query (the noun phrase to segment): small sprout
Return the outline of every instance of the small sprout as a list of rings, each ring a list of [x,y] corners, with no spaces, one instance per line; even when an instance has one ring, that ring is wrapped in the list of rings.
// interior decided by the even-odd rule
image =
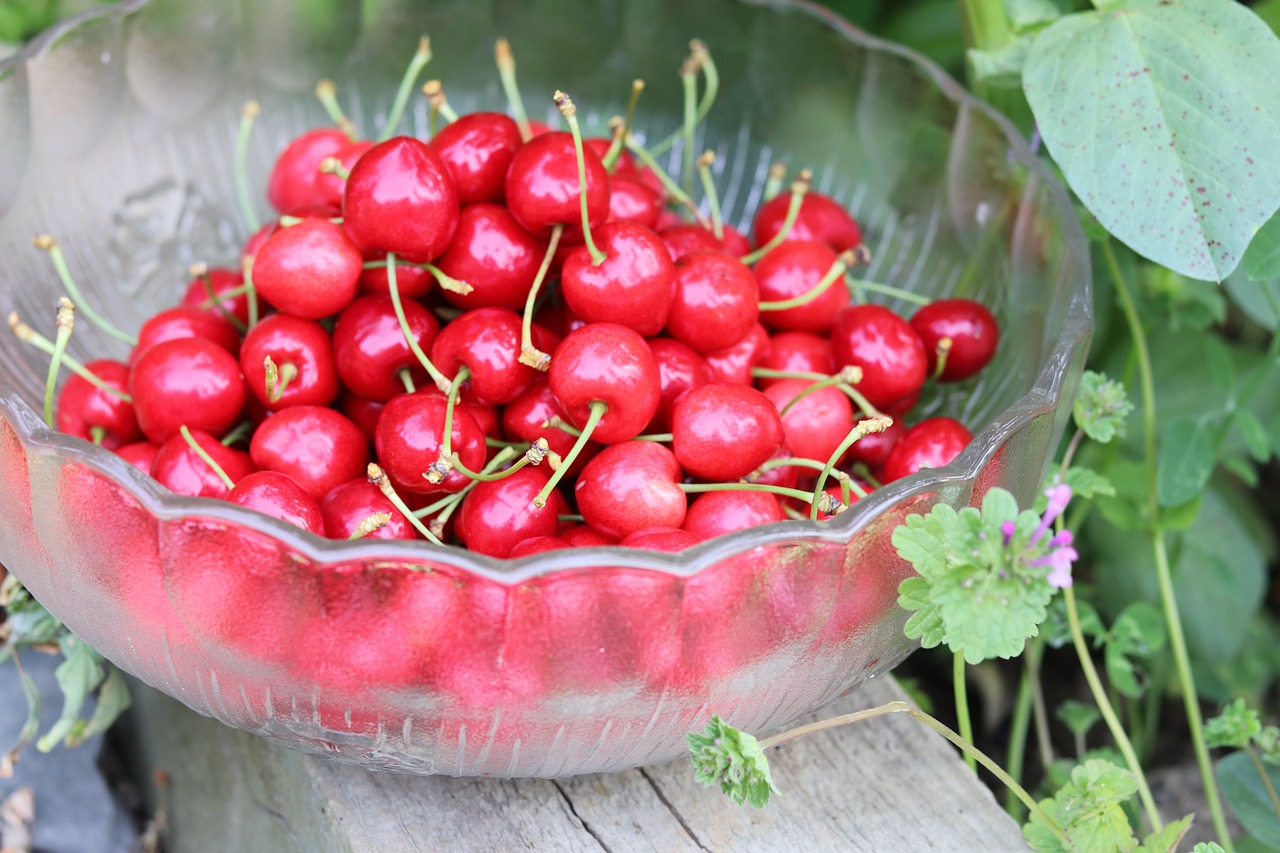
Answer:
[[[756,808],[762,808],[769,801],[771,794],[779,792],[772,780],[768,761],[758,740],[752,735],[739,731],[713,715],[703,734],[691,733],[686,735],[697,780],[708,787],[717,786],[738,805],[748,803]]]

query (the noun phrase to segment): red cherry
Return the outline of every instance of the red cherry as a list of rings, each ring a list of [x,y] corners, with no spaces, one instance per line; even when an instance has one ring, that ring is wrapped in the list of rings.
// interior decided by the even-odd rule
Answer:
[[[502,429],[511,440],[532,442],[541,437],[546,439],[550,450],[563,458],[568,454],[576,440],[575,436],[563,430],[542,425],[555,416],[567,422],[568,418],[562,406],[551,390],[548,380],[544,377],[537,381],[519,397],[502,408]],[[600,450],[600,444],[590,441],[572,463],[567,476],[573,476]]]
[[[856,387],[875,407],[885,405],[917,392],[924,383],[928,368],[927,353],[918,335],[903,319],[889,309],[874,305],[847,306],[838,313],[832,335],[832,350],[837,366],[857,365],[864,374]]]
[[[400,375],[401,370],[408,370],[415,386],[428,380],[427,374],[408,345],[398,322],[390,295],[370,294],[356,298],[338,317],[333,330],[332,345],[335,366],[342,381],[353,393],[376,402],[385,402],[406,390]],[[434,316],[414,300],[403,300],[402,307],[409,327],[423,352],[430,350],[440,326]]]
[[[257,253],[274,232],[280,227],[277,219],[272,219],[251,234],[242,247],[240,257],[241,264],[255,257]]]
[[[669,414],[671,406],[678,397],[688,390],[709,383],[712,378],[711,370],[705,359],[689,346],[676,340],[668,338],[651,338],[648,342],[659,369],[660,392],[660,403],[652,421],[646,428],[646,432],[669,432]]]
[[[472,286],[472,292],[464,294],[442,290],[443,297],[453,305],[467,310],[485,307],[501,307],[521,312],[547,248],[546,243],[525,230],[504,206],[494,204],[475,204],[462,209],[454,239],[437,261],[438,267],[448,275]]]
[[[210,268],[207,273],[210,287],[223,308],[242,323],[248,324],[248,293],[242,293],[232,296],[223,296],[229,291],[244,287],[243,277],[239,271],[223,268]],[[197,276],[190,281],[181,301],[181,305],[191,307],[214,314],[223,314],[216,305],[205,305],[209,300],[209,294],[204,281],[204,276]]]
[[[628,327],[610,323],[594,323],[582,327],[570,333],[555,350],[549,372],[549,385],[575,426],[581,427],[588,421],[592,402],[601,401],[609,408],[600,419],[593,435],[596,440],[608,444],[627,440],[639,434],[656,413],[660,399],[659,373],[656,361],[644,338]]]
[[[436,280],[431,271],[424,267],[404,262],[399,258],[395,266],[397,290],[402,298],[422,298],[433,291]],[[368,253],[364,256],[366,262],[382,262],[384,266],[376,266],[363,269],[360,278],[360,291],[368,293],[377,293],[390,294],[388,270],[385,264],[388,253],[376,251]]]
[[[465,206],[485,202],[499,202],[503,201],[506,175],[513,156],[523,143],[515,120],[503,114],[491,112],[478,112],[464,115],[439,130],[428,145],[440,158],[457,189],[460,204]]]
[[[447,403],[445,397],[426,393],[397,395],[384,406],[375,433],[375,445],[379,462],[396,489],[402,492],[425,495],[459,491],[472,481],[456,469],[451,469],[440,484],[430,483],[423,475],[438,461],[441,452]],[[487,456],[484,431],[467,411],[456,406],[453,416],[451,435],[451,448],[470,471],[479,471],[485,463]]]
[[[769,459],[783,442],[784,434],[783,424],[773,403],[759,391],[745,385],[712,383],[691,390],[676,400],[671,410],[672,448],[679,463],[689,474],[711,480],[728,482],[745,477]]]
[[[925,468],[941,467],[951,462],[972,441],[972,435],[965,426],[952,418],[936,417],[921,421],[909,428],[889,453],[883,468],[882,482],[887,483],[908,476]]]
[[[597,267],[585,245],[568,254],[561,271],[561,292],[571,310],[588,323],[608,322],[625,325],[645,336],[657,334],[666,324],[676,286],[674,268],[664,247],[656,234],[644,226],[627,222],[614,222],[593,230],[593,238],[607,259]]]
[[[66,382],[59,393],[56,411],[56,428],[62,432],[93,442],[98,432],[97,443],[106,448],[115,450],[139,441],[142,437],[133,405],[73,374]],[[88,362],[85,367],[106,384],[125,393],[128,387],[129,366],[107,358]]]
[[[941,382],[954,382],[969,378],[983,369],[992,360],[999,341],[999,328],[995,318],[985,306],[969,299],[948,299],[935,301],[920,308],[910,320],[910,324],[922,340],[928,360],[928,370],[931,377],[936,372],[939,342],[945,338],[951,341],[944,368],[938,378]]]
[[[365,538],[378,539],[414,539],[418,535],[412,525],[382,493],[380,489],[363,476],[334,486],[319,502],[327,538],[348,539],[365,522],[376,513],[386,513],[390,516],[385,526],[366,534]]]
[[[728,347],[702,354],[712,371],[713,381],[748,385],[752,384],[752,369],[767,350],[769,343],[769,334],[758,321],[742,340]]]
[[[458,221],[459,205],[457,193],[440,158],[425,144],[410,137],[394,137],[366,152],[354,166],[347,180],[343,202],[344,225],[355,244],[365,251],[379,250],[393,253],[415,263],[430,262],[444,251],[452,238]]]
[[[334,172],[320,172],[315,180],[314,204],[341,209],[346,180]],[[375,146],[375,142],[368,140],[357,140],[348,142],[331,155],[344,172],[348,173],[363,155]]]
[[[831,375],[835,367],[829,338],[806,332],[782,331],[771,336],[768,347],[759,359],[757,367],[770,370],[790,372],[809,372]],[[758,378],[755,383],[762,389],[783,380],[775,378]]]
[[[810,241],[789,241],[782,244],[758,261],[754,270],[758,282],[761,302],[774,302],[793,299],[802,296],[815,288],[837,261],[837,255],[826,244]],[[761,310],[761,322],[771,329],[829,333],[837,312],[850,303],[850,294],[841,281],[837,281],[808,303],[781,310]]]
[[[758,304],[760,299],[755,278],[747,267],[735,258],[721,252],[696,251],[685,254],[675,264],[675,293],[666,327],[668,334],[703,353],[720,350],[738,343],[750,332],[760,315]]]
[[[575,547],[573,544],[561,538],[553,536],[534,536],[519,542],[511,548],[507,555],[507,559],[515,559],[549,551]]]
[[[777,496],[767,492],[744,490],[710,491],[699,495],[690,505],[683,524],[683,528],[705,539],[749,529],[761,525],[786,520],[787,516]]]
[[[350,419],[359,426],[371,443],[373,442],[377,421],[385,404],[360,397],[346,388],[342,388],[339,397],[339,409]]]
[[[532,385],[542,375],[538,370],[520,362],[522,321],[520,316],[505,308],[480,308],[461,315],[443,327],[431,347],[429,358],[446,376],[455,376],[464,365],[470,369],[471,377],[463,384],[462,397],[468,401],[487,406],[503,405],[515,399]],[[550,346],[551,334],[534,326],[532,338],[535,346]]]
[[[494,557],[505,558],[518,543],[529,537],[553,537],[557,527],[557,516],[567,511],[567,505],[558,491],[553,491],[544,506],[536,507],[532,501],[547,482],[549,476],[538,468],[527,467],[499,480],[478,482],[466,495],[459,510],[456,532],[460,540],[472,551]]]
[[[118,456],[149,475],[155,457],[160,447],[146,440],[118,447],[114,450]]]
[[[149,318],[141,327],[136,343],[130,353],[129,364],[133,365],[143,353],[153,346],[162,342],[184,338],[202,338],[212,342],[234,355],[240,347],[240,334],[233,324],[223,316],[188,306],[180,306],[163,310]]]
[[[854,426],[853,404],[846,395],[834,387],[826,386],[810,392],[791,405],[782,419],[786,441],[794,456],[826,462]],[[786,379],[769,386],[763,392],[774,404],[780,413],[796,397],[813,383],[808,380]]]
[[[239,480],[229,494],[228,500],[280,520],[285,521],[318,536],[325,536],[324,522],[317,500],[288,476],[274,471],[256,471]]]
[[[318,322],[302,319],[289,314],[279,313],[264,318],[247,333],[240,349],[240,363],[249,389],[262,405],[273,411],[296,405],[329,405],[338,397],[339,384],[329,335]],[[279,371],[290,376],[276,400],[270,400],[267,393],[265,359],[269,356]]]
[[[505,195],[508,208],[525,229],[540,237],[547,237],[556,225],[564,226],[561,244],[576,245],[583,242],[580,202],[580,186],[576,153],[572,135],[563,131],[551,131],[530,139],[513,156],[505,181]],[[609,177],[597,153],[584,146],[587,192],[588,222],[593,230],[604,224],[609,214]]]
[[[320,176],[319,165],[326,157],[333,156],[341,149],[350,143],[350,138],[343,132],[335,128],[320,128],[305,132],[291,142],[277,158],[268,180],[267,193],[268,200],[277,211],[284,213],[322,203],[316,187],[317,180]]]
[[[751,481],[758,484],[780,486],[790,488],[798,488],[802,475],[808,481],[813,473],[810,469],[798,467],[794,465],[785,465],[770,468],[762,474],[754,475]],[[796,455],[791,451],[784,438],[782,445],[767,461],[771,462],[775,460],[792,458]]]
[[[171,490],[182,495],[226,499],[229,493],[227,485],[207,463],[194,451],[181,434],[175,434],[160,446],[153,460],[150,473],[152,477]],[[203,430],[191,428],[190,432],[193,440],[212,458],[234,484],[255,471],[248,453],[223,446],[217,438]]]
[[[627,221],[652,229],[656,227],[664,204],[662,196],[637,176],[615,170],[610,180],[610,201],[608,222]]]
[[[285,312],[308,319],[318,319],[338,313],[352,301],[358,293],[364,258],[342,227],[323,219],[310,219],[276,231],[258,252],[252,267],[254,285],[264,298]]]
[[[271,416],[256,429],[250,442],[250,456],[257,467],[286,474],[308,493],[318,500],[338,484],[357,477],[364,471],[367,460],[367,439],[357,425],[337,411],[319,406],[300,405],[285,409]]]
[[[674,454],[663,445],[649,441],[628,441],[607,447],[588,463],[575,483],[575,498],[586,523],[605,535],[622,538],[635,531],[654,526],[679,527],[685,518],[687,500],[678,483],[683,474]]]
[[[590,547],[616,545],[619,540],[615,537],[610,536],[586,524],[578,524],[560,530],[559,538],[575,547]]]
[[[673,261],[679,261],[684,255],[697,251],[715,251],[724,253],[736,258],[740,258],[750,253],[751,247],[747,239],[731,226],[726,224],[722,226],[724,239],[716,238],[713,232],[699,224],[679,221],[660,227],[658,233],[666,245]]]
[[[247,394],[244,378],[237,360],[224,348],[203,338],[181,338],[156,344],[141,355],[131,368],[129,386],[140,428],[150,441],[160,444],[176,434],[182,424],[220,436],[237,421],[244,406]]]
[[[675,553],[700,543],[703,539],[694,532],[678,528],[656,526],[635,531],[621,540],[619,545],[662,552]]]
[[[788,242],[794,240],[825,242],[836,254],[851,249],[862,243],[862,234],[859,225],[839,204],[829,197],[818,192],[810,190],[804,196],[797,219],[787,237]],[[790,193],[781,193],[760,207],[755,219],[754,232],[756,244],[763,246],[775,237],[783,225],[791,198]]]

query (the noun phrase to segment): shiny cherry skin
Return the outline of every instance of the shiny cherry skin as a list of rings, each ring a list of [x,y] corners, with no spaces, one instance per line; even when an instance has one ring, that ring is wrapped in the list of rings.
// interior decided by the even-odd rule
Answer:
[[[508,208],[524,228],[542,239],[548,237],[556,225],[564,226],[561,242],[565,245],[576,245],[583,242],[579,193],[580,186],[575,148],[571,134],[563,131],[552,131],[533,137],[518,149],[512,159],[505,180],[505,197]],[[593,230],[604,224],[609,214],[609,177],[598,154],[584,145],[584,156],[587,193],[588,221]]]
[[[58,394],[55,425],[59,431],[91,441],[96,430],[100,432],[99,444],[106,449],[117,450],[123,446],[139,442],[143,436],[132,404],[100,389],[78,375],[71,374]],[[129,366],[110,359],[99,359],[87,363],[85,367],[106,384],[123,392],[128,392]]]
[[[532,537],[553,537],[557,528],[558,515],[567,512],[567,504],[559,491],[553,491],[543,507],[536,507],[532,501],[547,482],[549,474],[541,468],[526,467],[500,480],[476,483],[463,500],[458,512],[456,534],[469,550],[497,558],[506,558],[517,544]]]
[[[667,334],[700,352],[709,352],[735,345],[749,333],[760,317],[758,287],[752,272],[736,258],[721,252],[694,251],[683,255],[675,264],[675,291],[666,327]]]
[[[684,474],[673,452],[660,443],[648,441],[627,441],[606,447],[584,468],[575,483],[574,496],[586,523],[599,532],[620,539],[636,531],[652,526],[681,527],[687,508],[687,498],[678,485]]]
[[[433,484],[423,476],[439,457],[442,445],[447,402],[445,398],[435,394],[422,392],[400,395],[388,401],[381,414],[375,433],[376,458],[394,486],[402,495],[408,493],[425,495],[459,491],[472,481],[456,469],[451,469],[440,484]],[[484,466],[487,456],[484,430],[465,409],[454,408],[451,435],[451,449],[469,470],[478,471]]]
[[[925,468],[935,468],[944,466],[954,460],[972,439],[972,435],[965,426],[952,418],[936,417],[921,421],[910,427],[889,453],[882,470],[882,482],[889,483],[915,473]]]
[[[416,387],[428,381],[428,376],[409,347],[396,316],[390,295],[368,294],[357,298],[339,315],[333,329],[332,340],[333,359],[340,379],[355,395],[377,402],[385,402],[406,390],[399,371],[407,369]],[[420,304],[412,300],[402,300],[402,306],[409,327],[423,352],[429,351],[440,328],[439,320]]]
[[[230,491],[225,483],[190,446],[181,434],[177,433],[160,446],[153,459],[150,473],[153,478],[174,492],[182,495],[226,499]],[[247,453],[224,446],[216,437],[198,428],[190,428],[192,439],[213,459],[234,484],[251,474],[255,469]]]
[[[663,197],[640,178],[627,173],[615,172],[610,178],[610,202],[608,222],[624,221],[635,223],[650,229],[655,229],[663,209]]]
[[[347,388],[341,387],[338,402],[338,409],[361,428],[372,445],[374,438],[377,421],[385,404],[360,397]]]
[[[240,349],[240,364],[250,391],[264,407],[276,411],[296,405],[312,405],[327,406],[337,399],[340,386],[333,356],[330,336],[318,322],[283,313],[277,313],[264,318],[247,333]],[[277,400],[270,401],[267,394],[265,360],[269,356],[280,371],[290,364],[296,373],[285,385]]]
[[[362,476],[334,486],[321,500],[319,504],[324,524],[325,536],[335,539],[349,539],[362,523],[377,513],[389,513],[390,517],[386,525],[362,537],[373,539],[413,539],[417,537],[416,531],[406,517],[384,496],[379,488]]]
[[[116,454],[127,462],[145,473],[150,474],[153,462],[160,447],[149,441],[144,440],[121,446],[115,449]]]
[[[388,140],[367,151],[354,166],[347,180],[343,198],[344,226],[354,242],[363,251],[379,250],[394,253],[412,262],[431,262],[445,250],[453,236],[459,213],[458,195],[444,165],[434,151],[417,139],[401,136]]]
[[[728,347],[704,353],[704,357],[712,372],[713,381],[718,382],[751,385],[753,380],[751,372],[768,348],[770,335],[758,321],[742,340]]]
[[[593,437],[602,443],[611,444],[633,438],[652,420],[660,401],[660,380],[657,364],[645,339],[628,327],[610,323],[594,323],[583,326],[567,335],[553,354],[549,374],[550,387],[574,425],[581,428],[589,417],[593,401],[603,401],[609,408],[598,422]]]
[[[345,188],[345,179],[334,173],[321,172],[315,179],[315,192],[316,204],[340,209]],[[374,147],[376,143],[370,140],[356,140],[348,142],[331,155],[345,172],[349,173],[359,159],[368,151]]]
[[[610,536],[586,524],[577,524],[566,527],[562,527],[557,537],[575,547],[590,547],[616,545],[619,540],[615,537]]]
[[[833,355],[838,368],[854,364],[862,369],[863,377],[856,387],[875,407],[885,406],[918,392],[927,378],[928,364],[927,352],[919,336],[906,321],[887,308],[875,304],[844,307],[837,316],[831,337]]]
[[[363,263],[363,255],[343,228],[325,219],[308,219],[291,226],[278,229],[259,250],[252,267],[254,285],[264,298],[285,312],[307,319],[319,319],[338,313],[354,299],[359,290]]]
[[[485,202],[500,203],[504,200],[506,175],[515,152],[523,143],[516,122],[505,114],[492,112],[476,112],[464,115],[439,130],[428,143],[443,163],[457,190],[460,204],[465,206]]]
[[[585,246],[579,247],[567,256],[561,271],[561,293],[570,309],[587,323],[617,323],[630,327],[643,336],[655,335],[666,325],[676,287],[675,270],[661,241],[654,232],[644,226],[628,222],[614,222],[593,230],[594,241],[607,258],[598,266],[594,264]]]
[[[748,385],[712,383],[691,390],[676,400],[671,410],[672,448],[677,459],[686,472],[705,479],[726,482],[745,477],[773,456],[784,440],[784,428],[777,409],[768,397]]]
[[[756,366],[764,369],[780,371],[832,374],[835,368],[829,337],[803,332],[783,331],[770,335],[769,344]],[[777,378],[757,378],[754,384],[763,389],[782,380]]]
[[[324,522],[317,499],[308,493],[291,478],[276,471],[257,471],[239,480],[226,498],[231,502],[294,525],[317,536],[325,536]]]
[[[305,132],[293,140],[277,157],[268,180],[267,199],[277,211],[283,213],[320,204],[321,197],[317,190],[317,180],[321,175],[318,165],[326,158],[334,155],[351,141],[345,133],[335,128],[319,128]]]
[[[210,287],[218,298],[218,303],[231,315],[235,317],[242,323],[248,324],[248,296],[245,292],[232,296],[224,296],[229,291],[239,289],[244,285],[242,274],[238,271],[226,268],[209,268],[208,275]],[[184,306],[193,307],[206,312],[220,315],[224,313],[214,304],[205,304],[211,302],[202,277],[195,277],[188,284],[180,304]]]
[[[691,531],[678,528],[660,527],[650,527],[633,532],[619,542],[620,546],[637,548],[668,553],[677,553],[702,542],[702,537]]]
[[[683,525],[684,529],[698,535],[704,540],[788,519],[781,503],[776,495],[766,492],[742,490],[730,490],[700,493],[689,506]]]
[[[696,251],[721,251],[738,259],[752,252],[749,241],[733,227],[727,224],[722,225],[723,239],[717,238],[713,231],[696,223],[677,222],[659,228],[658,233],[667,246],[674,262],[687,254]]]
[[[256,429],[250,442],[250,456],[257,467],[286,474],[308,493],[318,500],[337,484],[354,478],[364,472],[368,459],[368,443],[364,434],[356,424],[336,410],[318,406],[299,405],[285,409],[271,416]]]
[[[762,301],[777,302],[802,296],[818,285],[837,259],[837,255],[825,244],[813,241],[788,241],[777,247],[757,262],[754,269]],[[836,313],[850,303],[850,293],[841,281],[836,281],[818,296],[803,305],[785,309],[761,311],[761,322],[769,329],[799,331],[824,334],[830,333]]]
[[[143,353],[153,346],[161,342],[183,338],[202,338],[216,344],[229,353],[236,354],[240,346],[240,333],[226,317],[189,306],[179,306],[162,310],[148,319],[139,330],[136,343],[130,352],[129,365],[134,364]]]
[[[508,559],[515,559],[549,551],[576,547],[572,543],[555,536],[534,536],[516,543],[506,555]]]
[[[502,431],[510,440],[532,442],[541,437],[546,439],[550,450],[564,458],[577,440],[575,435],[552,426],[543,425],[552,418],[557,417],[568,422],[568,417],[559,401],[552,392],[547,377],[540,377],[533,385],[517,398],[502,408]],[[573,477],[601,448],[601,444],[590,440],[572,463],[567,475]]]
[[[658,410],[644,432],[669,432],[669,409],[676,399],[686,391],[712,381],[711,370],[705,359],[689,346],[673,338],[649,338],[648,343],[659,368],[660,400]]]
[[[218,435],[225,433],[239,418],[248,394],[243,374],[237,361],[225,348],[203,338],[181,338],[156,344],[141,355],[130,370],[129,387],[140,428],[150,441],[161,444],[177,433],[182,424]]]
[[[862,243],[862,233],[859,224],[841,205],[822,193],[810,190],[803,198],[797,219],[788,235],[787,240],[816,241],[824,243],[837,253],[851,249]],[[764,245],[774,238],[781,229],[790,203],[790,193],[783,192],[761,206],[757,213],[753,232],[757,245]]]
[[[986,307],[976,301],[965,299],[946,299],[935,301],[918,309],[909,322],[923,342],[928,360],[928,372],[931,377],[936,372],[939,342],[944,338],[952,340],[943,370],[937,379],[942,382],[956,382],[972,377],[982,370],[992,359],[998,346],[1000,334],[996,319]]]
[[[447,249],[437,260],[437,266],[448,275],[471,286],[473,291],[464,294],[442,289],[442,297],[454,306],[467,310],[485,307],[500,307],[521,312],[546,250],[546,243],[523,228],[503,205],[482,203],[462,208],[454,238]]]
[[[828,386],[810,392],[791,405],[782,419],[786,441],[794,456],[826,462],[854,426],[853,406],[849,398],[836,388]],[[787,379],[771,385],[762,392],[772,401],[780,413],[790,402],[813,383],[809,380]]]
[[[424,267],[407,263],[398,258],[395,269],[397,291],[402,298],[422,298],[434,290],[436,281],[434,275]],[[390,285],[388,271],[385,265],[363,268],[360,278],[360,290],[364,293],[377,293],[390,294]],[[365,262],[381,262],[385,264],[387,252],[374,251],[364,255]]]
[[[518,361],[521,351],[521,317],[506,308],[481,308],[461,314],[441,329],[430,350],[430,360],[447,376],[454,377],[463,366],[469,367],[471,375],[462,388],[462,399],[486,406],[504,405],[517,398],[541,376],[540,371]],[[552,346],[553,335],[535,326],[530,333],[535,346]]]

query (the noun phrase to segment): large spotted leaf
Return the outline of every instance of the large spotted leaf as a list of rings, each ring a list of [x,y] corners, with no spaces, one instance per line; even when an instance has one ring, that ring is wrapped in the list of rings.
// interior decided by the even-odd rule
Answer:
[[[1024,89],[1043,139],[1071,187],[1104,227],[1140,254],[1192,278],[1220,281],[1236,266],[1254,235],[1280,204],[1280,41],[1258,17],[1234,0],[1124,0],[1098,11],[1063,17],[1043,31],[1032,44],[1024,70]]]

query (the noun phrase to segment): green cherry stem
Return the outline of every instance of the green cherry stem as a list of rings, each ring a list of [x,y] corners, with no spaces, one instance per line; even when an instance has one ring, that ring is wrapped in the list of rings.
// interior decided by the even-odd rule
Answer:
[[[234,180],[237,198],[245,224],[250,232],[259,230],[260,222],[254,210],[247,177],[247,163],[248,145],[253,125],[261,110],[260,102],[252,99],[244,104],[241,111],[234,158]]]
[[[135,346],[137,342],[135,337],[123,332],[96,312],[92,307],[91,303],[84,299],[67,265],[65,257],[57,240],[47,234],[41,234],[33,240],[35,247],[47,253],[65,290],[87,319],[101,330],[131,346]]]
[[[370,483],[378,487],[381,492],[396,508],[427,540],[439,545],[444,544],[432,531],[427,528],[404,502],[396,492],[389,479],[379,465],[370,462],[367,468],[367,476]]]
[[[921,306],[930,304],[933,300],[928,297],[906,290],[892,286],[860,279],[846,278],[846,284],[853,293],[872,292],[897,298]]]
[[[604,263],[607,257],[596,245],[591,232],[588,213],[587,185],[585,155],[580,127],[576,115],[576,107],[569,96],[564,92],[557,90],[554,95],[554,103],[567,122],[573,139],[579,180],[579,194],[581,221],[585,245],[592,259],[593,265],[598,267]]]
[[[784,417],[794,406],[807,396],[825,387],[843,384],[853,385],[860,381],[862,372],[860,368],[854,365],[846,365],[839,373],[822,377],[803,389],[784,405],[779,414]]]
[[[44,418],[49,428],[56,428],[54,413],[54,402],[56,386],[61,363],[74,328],[75,307],[67,297],[60,297],[56,314],[56,331],[51,358],[46,380],[44,404]]]
[[[474,480],[490,482],[503,479],[510,476],[520,469],[529,465],[537,466],[546,459],[549,453],[549,445],[545,438],[540,437],[529,445],[523,455],[512,465],[495,473],[479,472],[472,471],[463,464],[457,454],[452,455],[453,466],[470,479]]]
[[[532,285],[526,297],[526,302],[522,316],[521,333],[521,352],[518,358],[518,362],[544,372],[550,368],[551,356],[537,348],[532,341],[532,325],[537,297],[546,278],[551,264],[556,252],[564,229],[564,225],[555,225],[552,230],[547,248]]]
[[[389,523],[392,517],[392,513],[383,511],[374,513],[362,521],[347,538],[351,541],[364,538],[381,529]]]
[[[836,260],[815,285],[803,294],[786,300],[768,301],[759,302],[759,311],[780,311],[802,306],[816,299],[830,288],[836,281],[840,280],[851,264],[855,262],[855,255],[851,252],[846,252],[839,255]]]
[[[701,40],[695,39],[690,42],[690,59],[698,63],[704,77],[704,89],[702,98],[697,107],[696,116],[697,123],[703,121],[709,113],[718,93],[719,81],[718,71],[709,50]],[[683,126],[651,148],[652,152],[655,156],[659,156],[672,148],[676,142],[683,138]]]
[[[860,421],[854,426],[833,452],[823,470],[820,474],[815,485],[813,494],[816,496],[824,493],[826,482],[834,469],[838,461],[851,446],[867,434],[882,432],[893,424],[892,419],[884,416],[875,416]],[[810,520],[817,520],[818,510],[818,503],[816,499],[811,506],[810,515]]]
[[[639,98],[645,87],[645,82],[638,78],[632,81],[632,90],[625,116],[616,126],[611,121],[612,136],[610,146],[602,158],[603,164],[608,172],[613,173],[617,162],[625,146],[625,140],[630,131]]]
[[[694,200],[674,180],[647,149],[638,142],[633,135],[628,134],[625,141],[627,149],[647,168],[657,177],[670,196],[689,210],[699,224],[709,229],[711,224],[708,218],[702,214]]]
[[[690,57],[682,64],[680,75],[682,84],[684,109],[681,129],[683,142],[681,151],[682,155],[681,178],[682,186],[686,193],[692,193],[695,169],[694,165],[695,161],[694,149],[698,122],[697,113],[697,80],[700,69],[700,61],[697,53],[691,53]]]
[[[711,219],[713,235],[719,240],[724,240],[724,228],[721,208],[712,172],[712,167],[716,161],[716,156],[713,151],[707,150],[697,159],[697,168],[708,205]]]
[[[350,139],[354,140],[359,136],[354,124],[345,114],[337,100],[336,93],[336,86],[332,80],[322,79],[316,83],[314,92],[332,122]]]
[[[432,118],[431,132],[433,136],[436,131],[435,117],[441,117],[445,120],[446,124],[450,124],[458,120],[458,115],[450,105],[444,92],[442,82],[436,78],[426,82],[422,88],[422,92],[427,98]]]
[[[277,367],[271,355],[265,355],[264,362],[266,395],[268,403],[275,403],[279,401],[291,381],[298,377],[298,368],[291,362],[285,362],[283,366]]]
[[[131,403],[132,399],[129,394],[108,384],[73,357],[64,353],[61,358],[61,364],[99,389],[127,403]],[[37,332],[21,320],[15,311],[10,313],[8,318],[11,330],[18,339],[35,347],[51,357],[55,351],[54,342]]]
[[[461,387],[471,376],[471,370],[464,365],[460,368],[449,386],[446,397],[447,401],[444,420],[441,447],[437,459],[423,475],[428,482],[434,485],[441,484],[453,466],[453,462],[457,458],[452,449],[452,433],[455,411]]]
[[[345,168],[337,157],[330,156],[321,160],[317,168],[321,173],[334,175],[344,181],[349,178],[350,172]],[[281,225],[285,224],[282,220]]]
[[[786,215],[781,227],[776,235],[764,245],[741,258],[742,263],[749,265],[753,264],[762,258],[787,239],[798,218],[805,194],[808,192],[812,179],[812,173],[807,169],[803,169],[791,186],[791,196]]]
[[[472,285],[449,275],[441,269],[433,264],[426,262],[419,265],[434,276],[441,289],[462,295],[470,294],[475,289]]]
[[[192,450],[213,472],[222,482],[228,490],[234,489],[235,484],[220,465],[196,442],[186,424],[182,424],[178,429],[184,440]]]
[[[603,415],[608,411],[608,403],[594,399],[589,405],[589,416],[574,444],[547,482],[535,497],[532,502],[535,507],[542,508],[555,487],[564,476],[587,443]]]
[[[253,281],[252,273],[255,256],[249,255],[242,258],[242,274],[246,290],[248,310],[248,326],[252,328],[257,325],[260,309],[258,296]]]
[[[417,79],[423,69],[432,58],[429,36],[424,34],[420,37],[418,46],[403,74],[391,108],[376,141],[383,142],[394,136],[400,122]]]
[[[220,299],[224,301],[234,299],[235,297],[249,293],[249,287],[243,284],[238,287],[226,290],[221,294]],[[198,307],[205,310],[214,309],[219,298],[207,298],[200,303]]]
[[[207,264],[199,262],[190,266],[189,272],[191,276],[200,280],[207,298],[202,304],[218,313],[231,323],[242,335],[248,332],[247,326],[229,310],[213,289],[212,279]],[[233,298],[233,294],[228,294],[226,298]]]
[[[407,393],[415,393],[417,389],[410,369],[406,367],[400,369],[397,373]]]
[[[219,441],[224,446],[229,447],[242,440],[247,440],[253,431],[254,425],[252,421],[246,419],[239,423]]]
[[[516,65],[509,41],[505,38],[499,38],[495,44],[495,60],[502,85],[521,135],[522,140],[527,142],[533,136],[530,124],[516,80]]]
[[[788,169],[787,165],[781,161],[770,165],[763,191],[763,201],[770,201],[779,194],[784,186]]]
[[[477,481],[473,480],[457,492],[448,495],[424,507],[414,511],[414,515],[419,519],[427,517],[451,505],[458,503],[475,485]],[[516,455],[518,451],[512,447],[506,447],[499,450],[487,463],[482,469],[480,473],[487,474],[497,470],[510,459]]]
[[[720,491],[748,491],[765,492],[796,499],[812,505],[827,514],[835,514],[846,507],[831,496],[778,485],[738,481],[727,483],[677,483],[678,488],[687,494]]]
[[[438,388],[444,393],[448,393],[451,383],[430,360],[417,341],[410,328],[405,314],[399,290],[396,271],[396,259],[393,252],[386,255],[388,290],[392,300],[393,308],[405,339],[410,349]]]

